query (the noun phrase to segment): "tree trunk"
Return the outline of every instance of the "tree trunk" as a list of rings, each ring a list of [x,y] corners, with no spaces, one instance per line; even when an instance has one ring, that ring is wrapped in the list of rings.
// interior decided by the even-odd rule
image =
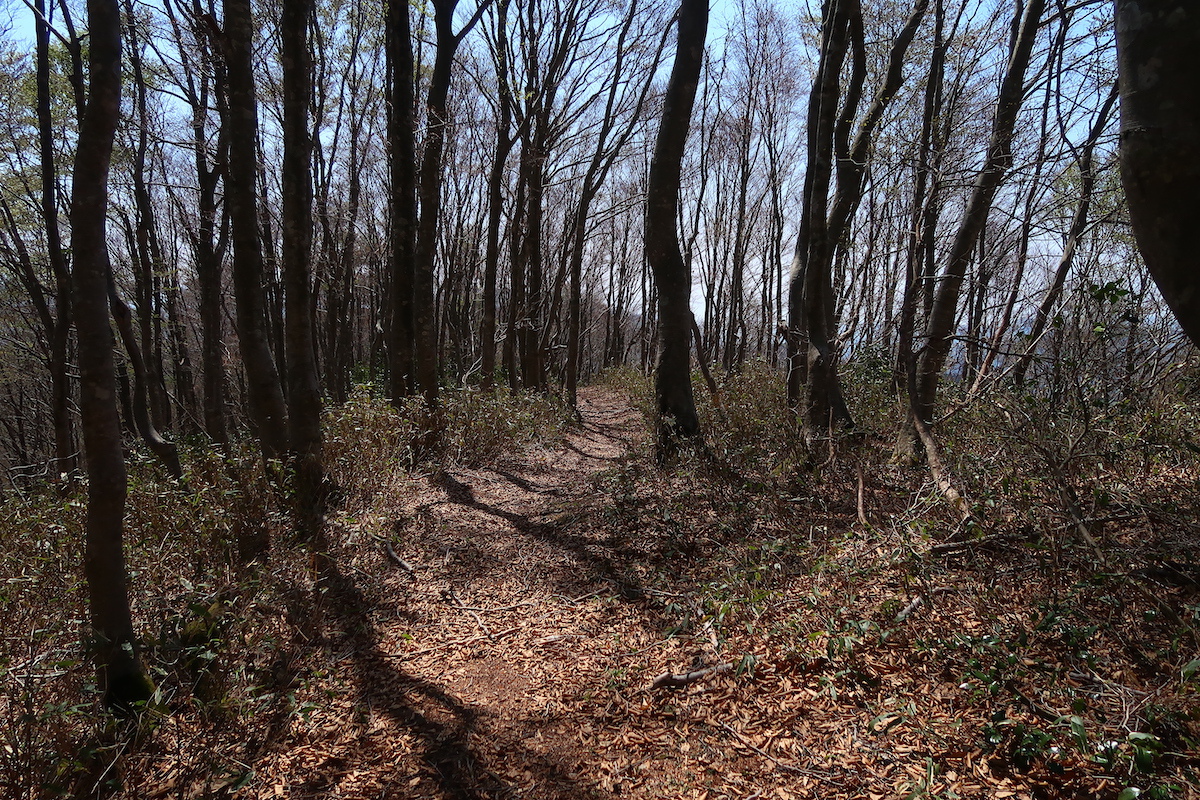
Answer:
[[[45,0],[37,0],[36,39],[37,58],[36,75],[41,187],[41,212],[46,230],[48,255],[54,280],[57,311],[56,317],[46,316],[47,327],[46,334],[50,342],[49,363],[51,382],[51,409],[54,431],[55,476],[73,471],[77,465],[77,453],[71,407],[71,387],[68,372],[68,360],[72,319],[71,306],[71,282],[60,233],[57,202],[55,198],[57,174],[54,159],[54,135],[51,111],[50,77],[49,27],[45,21]]]
[[[257,105],[252,64],[253,26],[249,0],[224,0],[228,102],[229,152],[226,199],[231,220],[233,252],[232,267],[239,345],[245,369],[249,410],[266,459],[283,458],[288,449],[287,415],[279,377],[267,334],[266,306],[263,289],[263,253],[258,224],[256,187],[257,173]]]
[[[833,311],[832,256],[826,211],[832,174],[835,131],[837,126],[842,66],[851,41],[851,22],[856,16],[861,37],[861,17],[856,0],[826,0],[823,9],[822,42],[818,69],[808,101],[808,165],[805,173],[802,217],[789,281],[788,380],[788,404],[800,411],[806,438],[818,437],[834,425],[852,422],[841,394],[833,332],[830,327]],[[856,95],[862,84],[861,70],[857,64],[850,84]],[[855,110],[848,97],[845,111],[852,120]]]
[[[416,222],[416,166],[413,73],[413,60],[408,0],[388,0],[387,41],[390,89],[388,136],[390,146],[391,208],[390,250],[392,288],[390,367],[391,398],[397,406],[415,389],[413,295]]]
[[[117,0],[89,0],[89,87],[85,112],[80,126],[72,184],[71,212],[76,324],[79,338],[80,408],[88,477],[85,571],[98,672],[106,703],[124,711],[151,698],[154,688],[139,659],[129,604],[122,538],[127,481],[116,400],[115,369],[107,299],[109,266],[106,236],[107,185],[115,132],[120,110],[121,74],[121,24]]]
[[[162,279],[163,265],[151,198],[146,177],[146,163],[149,146],[149,119],[141,54],[136,36],[137,28],[131,0],[125,0],[128,31],[128,55],[134,83],[137,129],[132,168],[136,220],[135,231],[135,246],[131,248],[135,267],[135,285],[140,341],[140,365],[148,409],[150,427],[157,429],[170,428],[171,412],[166,391],[161,353],[161,337],[157,336],[156,319],[161,318],[161,309],[155,309],[159,295],[158,285]]]
[[[443,180],[442,159],[448,122],[447,103],[456,51],[464,35],[476,24],[487,4],[482,2],[469,22],[456,34],[453,30],[454,14],[458,0],[433,0],[436,37],[435,58],[426,101],[427,128],[419,175],[420,217],[418,222],[414,257],[413,284],[416,381],[430,410],[437,408],[439,391],[436,302],[434,290],[434,259]]]
[[[131,409],[134,427],[147,447],[177,481],[183,481],[183,473],[176,445],[162,437],[155,422],[150,399],[150,389],[153,377],[145,362],[145,355],[132,324],[132,314],[128,306],[118,293],[110,273],[108,280],[109,309],[126,350],[127,359],[134,373],[134,385]]]
[[[984,164],[976,177],[948,256],[946,269],[941,277],[926,326],[927,344],[915,366],[914,395],[910,396],[910,415],[902,431],[898,453],[915,452],[915,447],[902,445],[917,440],[917,430],[911,416],[916,415],[927,424],[931,421],[942,370],[951,346],[960,289],[992,201],[1011,163],[1011,144],[1017,116],[1025,94],[1024,78],[1030,59],[1045,0],[1030,0],[1024,10],[1000,91]]]
[[[312,143],[308,126],[308,108],[311,100],[313,79],[307,32],[312,9],[312,0],[284,0],[280,24],[283,96],[282,218],[282,270],[285,290],[288,426],[290,451],[293,462],[298,521],[301,532],[310,539],[318,535],[324,506],[321,421],[321,393],[318,379],[313,330],[311,274],[313,186],[311,172]]]
[[[500,257],[500,231],[503,213],[503,188],[506,163],[515,141],[511,131],[512,121],[512,101],[508,80],[508,59],[507,12],[511,0],[501,0],[496,7],[496,23],[494,57],[499,90],[497,100],[497,141],[487,185],[488,197],[488,210],[480,334],[482,382],[485,387],[493,386],[496,368],[496,282]]]
[[[1116,0],[1116,24],[1121,103],[1120,163],[1131,220],[1140,252],[1163,297],[1192,341],[1200,345],[1200,283],[1197,279],[1196,260],[1200,247],[1200,227],[1195,220],[1200,203],[1200,86],[1195,63],[1200,46],[1200,31],[1195,4],[1189,0]]]
[[[690,307],[691,274],[681,254],[677,225],[682,161],[699,77],[703,62],[708,21],[708,0],[680,0],[677,52],[664,99],[663,112],[648,176],[645,219],[645,252],[658,292],[658,351],[655,372],[655,387],[658,412],[658,452],[660,459],[667,457],[681,439],[697,438],[701,432],[695,406],[690,373],[690,350],[692,314]]]
[[[1077,162],[1080,172],[1080,186],[1078,202],[1058,264],[1046,295],[1036,312],[1034,321],[1028,336],[1029,345],[1019,358],[1013,370],[1013,382],[1019,386],[1023,385],[1028,371],[1050,318],[1051,313],[1058,302],[1080,241],[1086,229],[1095,182],[1093,167],[1093,153],[1095,145],[1106,126],[1108,117],[1116,98],[1115,89],[1102,107],[1093,125],[1087,140],[1077,156]]]
[[[802,224],[789,292],[791,306],[792,326],[802,326],[788,340],[807,343],[807,353],[793,352],[793,361],[805,361],[790,382],[790,402],[801,405],[805,436],[810,439],[824,434],[833,427],[854,425],[840,386],[832,273],[835,259],[847,235],[863,195],[867,164],[874,133],[886,110],[903,84],[903,60],[925,13],[929,0],[918,0],[891,48],[883,81],[851,140],[850,132],[856,118],[866,75],[866,52],[861,8],[857,0],[833,0],[826,6],[827,30],[823,38],[821,65],[810,99],[809,117],[811,182],[806,178]],[[848,45],[853,52],[852,66],[844,101],[839,114],[840,70]],[[831,173],[836,165],[836,189],[830,206],[829,195]],[[801,374],[806,377],[802,399],[795,385]]]

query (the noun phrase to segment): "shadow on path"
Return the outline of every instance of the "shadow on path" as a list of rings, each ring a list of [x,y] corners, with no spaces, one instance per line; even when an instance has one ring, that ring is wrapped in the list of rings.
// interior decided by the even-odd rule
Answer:
[[[434,683],[406,672],[380,645],[380,637],[368,614],[371,603],[356,584],[331,561],[321,581],[325,590],[319,607],[344,633],[336,640],[326,642],[331,649],[350,653],[359,706],[384,714],[397,726],[410,732],[422,745],[421,759],[432,769],[445,796],[459,800],[516,797],[521,791],[486,766],[471,743],[472,736],[480,735],[478,712]],[[542,766],[543,772],[539,777],[562,797],[601,798],[596,789],[570,777],[562,766],[536,753],[520,754]],[[386,787],[384,797],[414,797],[409,786]],[[316,796],[339,796],[335,783]]]
[[[580,562],[591,566],[599,577],[614,584],[625,600],[646,600],[647,594],[639,579],[627,573],[621,564],[595,551],[593,542],[584,537],[565,533],[558,524],[550,522],[539,522],[535,518],[540,513],[520,514],[502,509],[479,500],[471,486],[441,470],[430,479],[435,486],[446,492],[449,502],[467,507],[506,521],[520,534],[532,537],[564,550],[575,556]]]

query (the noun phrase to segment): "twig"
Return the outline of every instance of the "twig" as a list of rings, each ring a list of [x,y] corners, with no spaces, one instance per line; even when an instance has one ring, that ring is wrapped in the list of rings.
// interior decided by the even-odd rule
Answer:
[[[411,578],[416,579],[415,568],[397,554],[390,542],[384,541],[383,543],[385,555],[397,566],[408,574]]]
[[[827,775],[786,762],[772,755],[768,752],[754,745],[735,729],[725,723],[721,722],[716,724],[732,735],[744,746],[772,762],[783,771],[813,777],[828,779]]]
[[[896,623],[904,622],[914,611],[922,605],[923,601],[923,595],[917,594],[912,600],[903,610],[896,614],[893,621]]]
[[[466,612],[476,621],[482,631],[490,639],[494,639],[493,635],[490,630],[475,610],[465,606],[460,602],[452,588],[448,588],[443,590],[441,594],[446,601],[450,603],[453,607]]]
[[[979,539],[964,541],[945,542],[933,545],[929,549],[930,555],[947,555],[979,546],[987,546],[1012,541],[1013,537],[1005,535],[991,535]]]
[[[583,601],[604,593],[607,589],[597,589],[597,590],[584,594],[574,598],[567,597],[566,595],[553,595],[554,598],[560,598],[570,605],[575,605]]]
[[[652,691],[664,687],[676,688],[685,686],[705,678],[713,674],[723,673],[733,669],[733,663],[722,663],[717,665],[685,673],[674,674],[670,672],[664,673],[656,678],[646,691]]]
[[[536,605],[538,601],[533,600],[523,601],[523,602],[507,606],[491,608],[483,607],[469,607],[461,605],[457,606],[460,610],[478,612],[483,612],[494,613],[514,610],[525,606]]]
[[[859,523],[864,526],[868,526],[869,522],[866,514],[865,505],[865,485],[863,465],[860,457],[857,466],[857,518]]]
[[[384,657],[404,660],[434,652],[450,647],[478,642],[489,638],[494,641],[520,631],[522,627],[518,626],[487,636],[482,635],[455,640],[445,642],[419,650],[407,653],[382,653]]]
[[[917,594],[907,606],[894,617],[894,622],[899,623],[903,622],[925,602],[926,595],[930,596],[953,591],[953,587],[938,587],[925,592]]]
[[[571,639],[586,638],[586,634],[554,634],[534,641],[533,644],[545,644],[554,643]]]
[[[1044,720],[1050,722],[1055,723],[1061,720],[1063,715],[1059,714],[1053,710],[1036,702],[1015,685],[1012,681],[1008,681],[1008,687],[1035,715]]]

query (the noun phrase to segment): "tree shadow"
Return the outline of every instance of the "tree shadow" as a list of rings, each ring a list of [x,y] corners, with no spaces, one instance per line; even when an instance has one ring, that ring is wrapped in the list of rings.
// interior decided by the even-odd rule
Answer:
[[[561,525],[552,522],[538,521],[534,515],[520,514],[502,509],[479,500],[470,486],[444,471],[435,474],[431,480],[434,486],[443,490],[451,503],[461,505],[505,521],[522,535],[534,538],[568,552],[582,563],[590,566],[598,577],[614,584],[622,598],[629,600],[646,600],[647,592],[640,580],[625,569],[624,565],[595,550],[595,541],[582,536],[573,535],[563,530]]]
[[[455,800],[476,800],[517,796],[523,791],[493,772],[470,740],[480,734],[478,712],[433,682],[406,672],[395,659],[381,648],[379,634],[368,613],[372,604],[357,585],[331,558],[321,578],[316,610],[344,632],[336,641],[331,636],[325,646],[342,653],[349,651],[358,704],[379,712],[422,744],[421,760],[432,770],[444,795]],[[567,797],[598,798],[604,795],[569,775],[562,766],[538,754],[522,751],[527,761],[541,764],[543,774],[539,776]],[[323,787],[316,796],[340,796],[336,781]],[[407,796],[412,789],[396,786],[399,796]]]

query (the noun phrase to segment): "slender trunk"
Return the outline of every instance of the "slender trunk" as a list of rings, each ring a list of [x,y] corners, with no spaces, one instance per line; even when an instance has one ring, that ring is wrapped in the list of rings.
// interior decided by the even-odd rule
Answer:
[[[508,80],[508,11],[510,0],[501,0],[496,7],[496,39],[494,52],[496,74],[499,87],[496,148],[488,178],[488,210],[480,334],[480,343],[482,354],[482,380],[485,387],[491,387],[495,379],[496,363],[496,282],[500,256],[500,231],[502,220],[503,188],[506,162],[516,139],[511,133],[512,119],[512,101]]]
[[[170,423],[170,409],[166,395],[160,351],[155,345],[161,342],[154,325],[161,314],[156,314],[157,284],[161,280],[162,262],[151,199],[146,178],[146,163],[149,146],[149,120],[146,97],[146,89],[131,0],[125,0],[128,29],[128,55],[132,73],[137,114],[137,137],[133,154],[132,172],[136,215],[134,256],[137,311],[140,345],[141,370],[151,426],[164,429]]]
[[[132,323],[132,314],[128,306],[118,293],[110,274],[107,287],[110,312],[126,350],[128,362],[133,371],[133,393],[131,405],[132,420],[135,428],[147,447],[177,481],[183,481],[183,473],[176,445],[162,437],[154,420],[150,398],[150,388],[153,380],[151,371],[146,367],[144,354]]]
[[[258,223],[256,186],[257,174],[257,104],[252,63],[253,27],[249,0],[224,0],[228,103],[229,151],[226,200],[229,209],[233,250],[232,268],[239,347],[244,365],[250,415],[267,459],[283,458],[288,449],[287,415],[280,380],[267,335],[266,305],[263,290],[264,259]]]
[[[427,128],[419,174],[420,217],[417,225],[413,275],[413,316],[416,384],[424,396],[428,409],[437,407],[439,391],[439,374],[434,276],[437,225],[441,207],[442,161],[448,118],[447,100],[451,80],[454,57],[459,41],[452,31],[453,17],[458,0],[433,0],[436,43],[435,58],[426,102]]]
[[[282,221],[282,269],[285,291],[288,424],[289,445],[293,464],[299,528],[308,538],[318,536],[324,506],[321,419],[321,393],[318,379],[313,329],[311,273],[313,191],[311,169],[312,145],[308,124],[308,109],[312,95],[312,66],[307,35],[312,9],[312,0],[284,0],[280,25],[283,89]]]
[[[1108,117],[1117,98],[1116,84],[1094,122],[1088,138],[1079,152],[1076,160],[1080,173],[1080,188],[1078,202],[1056,270],[1046,295],[1036,312],[1034,321],[1028,336],[1029,345],[1019,358],[1013,369],[1013,381],[1019,386],[1023,385],[1030,365],[1039,345],[1053,310],[1059,300],[1080,241],[1086,229],[1095,183],[1093,164],[1094,147],[1107,124]]]
[[[934,0],[934,40],[923,100],[922,122],[914,174],[914,189],[912,201],[912,213],[906,250],[906,269],[897,334],[896,385],[906,393],[909,385],[908,374],[914,367],[913,345],[918,305],[927,293],[923,254],[925,240],[932,240],[937,221],[934,200],[937,190],[936,179],[932,190],[927,186],[934,171],[933,157],[935,121],[941,114],[943,96],[942,91],[946,42],[944,38],[944,0]],[[915,448],[919,439],[914,429],[911,436],[902,440],[905,458],[915,458]]]
[[[961,286],[988,211],[1012,160],[1011,146],[1016,119],[1024,97],[1024,76],[1029,63],[1041,15],[1045,4],[1044,0],[1031,0],[1025,7],[998,99],[985,161],[976,178],[947,259],[947,266],[941,278],[926,327],[927,344],[916,366],[916,395],[910,398],[911,414],[919,417],[928,424],[931,420],[943,366],[949,353]],[[911,417],[906,427],[913,430]],[[901,433],[911,439],[912,433]]]
[[[218,214],[217,187],[224,173],[228,149],[228,118],[225,65],[221,57],[214,57],[206,38],[200,42],[202,59],[212,72],[211,80],[207,70],[194,71],[189,60],[183,59],[184,87],[191,110],[192,155],[197,178],[197,228],[192,240],[193,261],[198,287],[198,306],[201,334],[201,361],[204,429],[212,440],[221,445],[227,445],[226,390],[222,276],[228,226],[227,206],[221,206],[220,233],[218,238]],[[208,147],[208,117],[211,101],[214,97],[219,121],[215,150],[211,165]],[[177,42],[183,38],[169,3],[166,8]],[[192,11],[198,19],[203,14],[197,2]],[[210,37],[219,42],[219,31],[209,30]]]
[[[836,357],[829,323],[832,315],[833,297],[828,222],[826,218],[826,206],[833,169],[833,152],[839,102],[841,69],[851,42],[851,22],[857,8],[857,0],[827,0],[824,6],[820,60],[809,99],[808,116],[808,160],[803,189],[803,211],[789,283],[788,368],[788,405],[801,411],[806,436],[819,435],[837,422],[851,422],[836,379]],[[861,88],[860,69],[856,68],[851,84]],[[848,98],[846,105],[852,119],[854,109]]]
[[[408,0],[388,0],[387,41],[390,87],[388,138],[390,145],[391,207],[390,247],[392,294],[390,355],[390,393],[393,404],[399,405],[405,397],[413,393],[416,385],[414,366],[414,271],[416,220],[416,166],[413,73],[413,57],[410,32]]]
[[[49,363],[51,382],[51,412],[54,430],[55,450],[54,476],[73,471],[77,465],[77,452],[71,407],[71,387],[68,371],[71,321],[71,282],[60,232],[56,197],[57,178],[54,157],[54,133],[51,113],[49,27],[45,21],[45,0],[37,0],[36,39],[37,58],[36,75],[41,187],[41,213],[46,230],[48,254],[55,285],[56,318],[47,317],[47,336],[50,342]]]
[[[150,698],[154,688],[139,659],[129,602],[122,538],[127,481],[117,406],[113,348],[106,297],[110,270],[106,238],[107,188],[115,131],[119,117],[121,84],[121,40],[120,15],[116,0],[89,0],[89,87],[85,112],[81,121],[72,182],[71,215],[71,247],[74,258],[74,306],[79,339],[80,407],[88,477],[85,570],[88,586],[90,620],[99,679],[107,704],[126,711]]]

